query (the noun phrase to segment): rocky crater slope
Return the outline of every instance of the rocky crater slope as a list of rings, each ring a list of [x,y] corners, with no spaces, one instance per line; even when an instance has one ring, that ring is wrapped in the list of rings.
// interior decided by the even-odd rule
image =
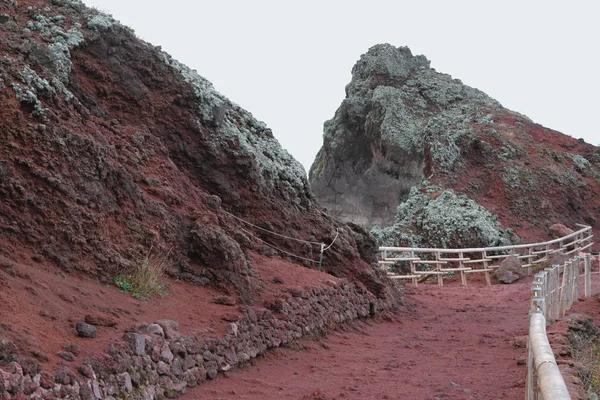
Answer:
[[[0,396],[9,380],[13,394],[43,390],[44,396],[59,396],[52,380],[39,387],[39,363],[53,362],[61,344],[75,339],[75,322],[96,311],[122,318],[116,328],[99,328],[98,340],[80,342],[82,354],[90,355],[112,339],[119,339],[125,329],[135,333],[137,324],[165,318],[176,319],[189,331],[216,332],[224,321],[244,320],[257,309],[270,306],[280,313],[296,302],[286,290],[311,294],[314,287],[330,287],[324,302],[340,297],[341,305],[302,304],[303,316],[267,318],[279,328],[277,335],[268,329],[266,342],[255,318],[235,351],[255,355],[282,342],[274,336],[298,337],[310,331],[395,306],[400,294],[374,263],[376,240],[358,225],[344,223],[327,215],[316,201],[301,165],[282,149],[269,128],[215,90],[211,83],[161,50],[136,38],[132,30],[76,0],[0,0],[0,305],[0,372],[16,375],[5,381],[0,374]],[[170,295],[149,305],[117,291],[114,279],[145,262],[150,253],[165,260],[172,290]],[[162,390],[173,382],[182,384],[173,394],[187,386],[180,375],[163,370],[159,384],[149,377],[153,390]],[[115,387],[115,374],[130,370],[120,364],[103,375],[99,393],[110,394]],[[37,360],[29,373],[16,355],[29,352]],[[314,271],[322,243],[334,243],[323,255],[323,273]],[[237,305],[251,307],[223,318],[221,308]],[[69,387],[92,385],[88,375],[85,382],[73,377]],[[189,368],[206,369],[201,358],[190,362]],[[249,343],[260,339],[264,341],[257,352]],[[220,346],[219,361],[231,349]],[[159,346],[148,336],[148,347]],[[37,379],[38,386],[22,383]],[[145,355],[142,342],[137,356]],[[145,370],[156,372],[152,363]],[[220,363],[230,368],[237,363]]]
[[[353,67],[351,81],[346,88],[346,96],[333,118],[324,124],[324,144],[310,170],[310,182],[318,200],[336,216],[374,230],[385,243],[395,244],[459,246],[470,245],[492,245],[517,241],[515,234],[526,240],[538,240],[547,237],[546,228],[557,221],[566,224],[584,223],[597,227],[600,216],[600,148],[538,125],[522,115],[506,109],[483,92],[465,85],[459,80],[435,71],[424,56],[413,56],[408,48],[384,44],[371,47]]]
[[[326,270],[336,275],[359,278],[374,289],[369,263],[373,258],[373,242],[360,227],[340,223],[322,212],[311,192],[302,166],[279,146],[270,129],[216,91],[209,82],[159,49],[136,38],[130,29],[74,0],[26,1],[1,0],[0,5],[0,46],[3,55],[0,61],[0,198],[0,234],[2,255],[29,263],[54,264],[67,271],[77,270],[107,280],[135,265],[152,249],[161,253],[170,249],[170,274],[192,282],[233,284],[240,293],[245,293],[253,269],[245,251],[254,250],[270,255],[281,254],[259,240],[311,260],[317,259],[321,242],[330,244],[339,230],[339,238],[323,259]],[[268,234],[266,230],[317,243],[312,245]],[[249,221],[263,230],[244,223],[233,216]]]

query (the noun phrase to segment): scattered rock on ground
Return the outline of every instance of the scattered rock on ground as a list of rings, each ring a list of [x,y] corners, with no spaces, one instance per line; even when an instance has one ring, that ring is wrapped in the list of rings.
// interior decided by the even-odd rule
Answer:
[[[573,233],[575,232],[571,229],[562,224],[556,223],[558,224],[554,224],[549,227],[549,231],[552,236],[552,237],[557,238],[563,237]]]
[[[67,361],[74,361],[76,357],[75,356],[73,353],[66,351],[59,351],[58,353],[57,351],[57,356]]]
[[[213,303],[218,304],[230,306],[235,306],[236,304],[236,299],[230,296],[218,296],[213,299]]]
[[[509,284],[514,282],[518,280],[524,276],[524,271],[522,266],[517,257],[513,256],[509,256],[502,261],[499,268],[495,271],[494,275],[498,281],[505,284]]]
[[[95,338],[97,333],[96,327],[93,326],[82,321],[76,323],[76,327],[77,333],[79,337],[88,338]]]
[[[79,355],[79,348],[76,343],[64,343],[62,347],[64,351],[69,352],[75,355],[75,356]]]

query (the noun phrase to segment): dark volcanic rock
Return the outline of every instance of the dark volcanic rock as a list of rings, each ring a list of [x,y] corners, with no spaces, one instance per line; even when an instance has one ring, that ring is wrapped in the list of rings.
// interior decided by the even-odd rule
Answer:
[[[147,256],[149,248],[168,256],[166,262],[170,275],[192,282],[236,289],[244,301],[251,299],[251,267],[247,253],[251,250],[284,257],[266,246],[262,241],[304,258],[314,259],[322,242],[330,244],[338,231],[339,240],[324,256],[324,270],[355,280],[370,279],[360,271],[372,268],[373,249],[365,245],[371,238],[324,214],[311,191],[303,167],[281,147],[268,127],[214,89],[211,83],[161,50],[136,38],[131,31],[111,18],[76,1],[37,0],[19,8],[0,1],[1,11],[9,7],[11,20],[2,26],[15,22],[20,29],[2,31],[0,73],[0,198],[0,235],[3,249],[27,249],[66,270],[75,269],[108,281],[132,268]],[[290,241],[269,231],[306,240],[314,244]]]
[[[97,333],[97,331],[95,327],[84,322],[81,321],[76,323],[76,330],[79,337],[88,338],[95,338]]]
[[[447,229],[449,225],[441,219],[428,219],[428,213],[421,213],[411,226],[397,226],[406,216],[397,213],[398,205],[410,201],[416,189],[435,203],[436,197],[450,189],[459,197],[474,202],[465,209],[471,216],[479,203],[495,215],[476,217],[480,221],[498,218],[498,223],[486,223],[489,227],[495,225],[489,237],[481,229],[475,236],[475,240],[487,245],[499,241],[512,241],[518,239],[509,232],[500,231],[500,225],[512,228],[521,237],[535,241],[547,238],[547,226],[560,220],[572,227],[576,223],[586,223],[595,226],[600,214],[596,200],[600,194],[600,149],[585,142],[539,126],[524,116],[506,109],[487,95],[431,68],[430,63],[424,56],[413,56],[407,47],[396,48],[387,44],[373,46],[354,66],[351,81],[346,88],[346,96],[333,118],[324,125],[324,144],[310,170],[311,185],[319,201],[335,215],[368,228],[396,226],[392,235],[379,235],[389,245],[414,242],[427,244],[428,233],[421,230],[425,225],[431,231]],[[458,240],[458,233],[445,242],[469,246],[471,242],[468,237]]]
[[[509,284],[514,282],[518,280],[524,276],[525,272],[522,266],[517,257],[513,256],[509,256],[503,260],[499,266],[494,273],[494,275],[498,281],[505,284]]]

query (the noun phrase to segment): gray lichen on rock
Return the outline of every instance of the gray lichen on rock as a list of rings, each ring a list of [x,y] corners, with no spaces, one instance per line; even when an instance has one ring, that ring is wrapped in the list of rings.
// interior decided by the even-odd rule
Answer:
[[[423,55],[413,56],[409,48],[382,44],[374,46],[357,62],[352,71],[352,79],[346,88],[346,96],[333,118],[324,124],[324,143],[310,171],[311,185],[321,203],[335,215],[368,227],[393,224],[395,208],[409,196],[410,189],[436,172],[451,170],[460,159],[461,153],[459,142],[463,137],[474,135],[472,124],[494,125],[488,111],[502,106],[479,90],[467,86],[446,74],[441,74],[430,68],[430,62]]]
[[[258,121],[247,111],[243,109],[215,90],[213,85],[194,70],[174,59],[167,53],[161,52],[162,59],[168,65],[180,73],[184,80],[193,87],[197,100],[198,114],[200,125],[209,126],[217,129],[219,136],[212,138],[216,145],[213,150],[216,154],[228,152],[234,152],[236,157],[239,161],[249,159],[254,160],[247,166],[259,169],[255,175],[261,182],[261,187],[273,189],[275,184],[280,185],[281,193],[291,202],[300,205],[300,200],[308,191],[308,183],[305,170],[279,143],[274,137],[271,130],[262,122]]]
[[[32,70],[29,66],[25,66],[23,70],[20,72],[20,76],[23,83],[34,89],[39,93],[46,94],[51,94],[55,92],[54,89],[47,80],[42,78],[38,76],[36,72]]]
[[[503,229],[495,217],[483,207],[464,195],[456,195],[453,190],[435,187],[413,188],[407,200],[398,207],[395,225],[382,229],[377,227],[371,231],[382,245],[416,247],[420,246],[450,248],[479,247],[505,245],[520,241],[510,229]]]
[[[567,156],[572,160],[574,168],[579,172],[583,172],[587,170],[587,169],[591,167],[591,163],[585,158],[579,155],[571,154],[573,153],[566,153]]]
[[[87,28],[93,30],[106,30],[113,26],[115,22],[114,18],[110,15],[103,13],[99,13],[93,16],[88,17],[88,21]]]
[[[36,95],[35,90],[27,86],[23,87],[23,86],[17,83],[12,83],[12,88],[18,101],[22,104],[26,104],[31,106],[32,110],[32,116],[36,117],[43,121],[45,120],[48,109],[43,106],[43,105]]]

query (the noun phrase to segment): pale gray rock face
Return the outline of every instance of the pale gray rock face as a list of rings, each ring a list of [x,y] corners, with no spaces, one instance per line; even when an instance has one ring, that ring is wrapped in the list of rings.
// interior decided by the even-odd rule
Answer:
[[[414,56],[407,47],[396,48],[388,44],[374,46],[357,62],[352,71],[352,79],[346,88],[347,95],[333,118],[324,124],[324,143],[310,170],[309,178],[314,192],[320,202],[334,215],[369,228],[393,225],[398,205],[409,197],[410,190],[435,171],[449,169],[459,160],[460,150],[456,143],[469,129],[472,122],[485,122],[487,115],[486,109],[502,107],[499,103],[482,93],[430,68],[430,62],[423,56]]]

